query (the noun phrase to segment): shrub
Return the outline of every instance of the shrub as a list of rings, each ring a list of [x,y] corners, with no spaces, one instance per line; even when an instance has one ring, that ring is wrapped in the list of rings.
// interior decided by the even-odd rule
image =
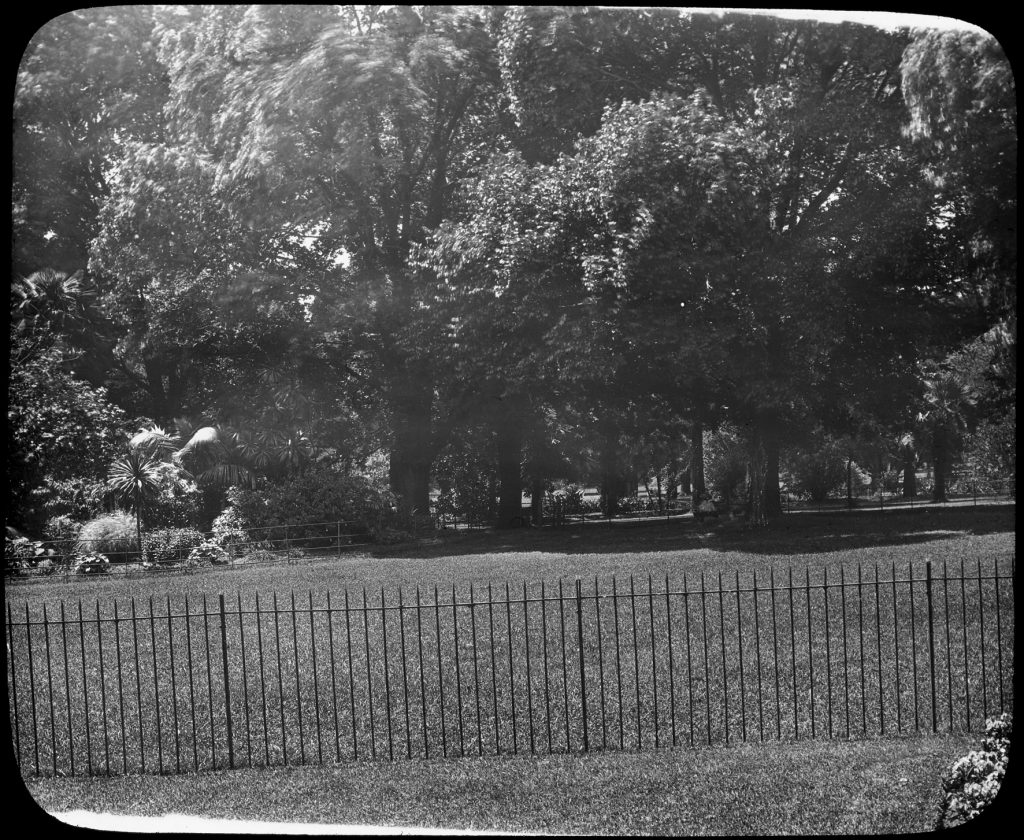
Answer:
[[[256,548],[245,554],[242,561],[246,563],[275,563],[291,555],[291,552],[276,552],[263,548]]]
[[[33,571],[53,571],[53,563],[55,552],[50,548],[44,546],[42,542],[30,540],[25,537],[16,537],[12,539],[8,537],[5,541],[4,557],[6,574],[23,574]]]
[[[230,544],[245,544],[248,540],[248,534],[245,529],[245,521],[236,506],[238,495],[238,488],[233,487],[228,489],[227,496],[229,505],[223,512],[214,519],[212,527],[213,538],[221,547],[226,547]]]
[[[220,565],[227,564],[229,559],[227,554],[222,547],[212,540],[207,540],[192,549],[188,556],[188,563],[191,565],[200,565],[211,564]]]
[[[980,751],[972,751],[955,762],[942,780],[943,795],[937,825],[939,829],[959,825],[975,817],[993,801],[998,793],[1004,777],[1012,730],[1012,717],[1004,712],[1000,717],[989,719],[986,724],[985,736]]]
[[[153,564],[184,563],[189,560],[191,551],[203,543],[203,537],[197,530],[190,528],[164,528],[143,535],[144,550],[147,562]]]
[[[76,553],[72,563],[72,569],[75,574],[105,574],[109,572],[109,568],[110,560],[106,555],[95,552]]]
[[[310,547],[325,547],[335,545],[337,538],[337,523],[342,522],[343,532],[371,534],[387,526],[392,518],[393,500],[389,494],[375,489],[365,478],[342,474],[326,468],[316,468],[282,482],[251,490],[235,487],[229,494],[229,508],[215,521],[214,530],[220,543],[222,533],[232,540],[244,529],[260,528],[253,536],[266,541],[279,542],[288,539],[288,544]]]
[[[52,543],[52,547],[57,554],[61,556],[71,554],[73,550],[79,532],[82,526],[68,515],[60,515],[49,518],[44,527],[44,536]]]
[[[103,515],[84,524],[79,532],[75,548],[76,552],[83,555],[93,553],[103,554],[117,562],[126,562],[138,551],[135,518],[122,510],[114,513]]]
[[[792,488],[816,502],[824,501],[830,494],[844,485],[847,477],[847,459],[835,441],[825,440],[809,452],[795,452],[789,455],[787,467],[792,481]]]
[[[724,502],[729,503],[739,499],[745,485],[747,466],[747,454],[738,430],[728,424],[724,424],[714,432],[705,432],[704,439],[705,483],[708,490]]]
[[[146,522],[155,527],[166,528],[197,526],[202,502],[202,494],[196,483],[179,467],[173,463],[162,463],[157,468],[156,488],[153,497],[147,504],[145,511]]]

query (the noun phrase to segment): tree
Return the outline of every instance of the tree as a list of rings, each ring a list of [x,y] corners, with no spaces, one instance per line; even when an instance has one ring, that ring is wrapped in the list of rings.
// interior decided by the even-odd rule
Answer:
[[[1017,138],[1015,86],[1012,69],[998,42],[990,34],[974,31],[916,31],[905,52],[900,66],[903,94],[911,116],[906,130],[924,157],[924,169],[941,197],[941,223],[950,247],[957,255],[949,290],[972,301],[982,325],[978,333],[1001,320],[1015,318],[1016,282],[1016,180]]]
[[[231,216],[256,231],[286,231],[300,242],[312,241],[302,255],[319,263],[308,271],[314,310],[335,284],[345,291],[343,303],[333,296],[334,328],[366,340],[363,346],[379,376],[391,427],[391,482],[409,508],[426,510],[430,464],[438,447],[430,429],[435,379],[429,356],[421,352],[426,325],[420,314],[422,279],[407,263],[409,249],[446,216],[453,181],[465,171],[485,134],[495,71],[484,10],[354,7],[345,9],[268,7],[197,9],[161,28],[160,53],[171,77],[170,125],[180,147],[208,157],[216,172],[214,191]]]
[[[160,487],[160,459],[154,452],[142,446],[129,447],[127,453],[115,459],[111,464],[108,471],[107,483],[112,492],[128,501],[135,511],[138,548],[142,551],[142,512],[144,503],[155,495]]]
[[[929,445],[934,479],[933,501],[946,501],[946,485],[952,466],[953,459],[956,454],[967,424],[965,413],[967,408],[975,403],[975,398],[970,387],[954,370],[933,367],[923,371],[923,382],[925,389],[923,399],[926,406],[918,418]]]
[[[97,210],[107,192],[106,166],[121,144],[132,138],[155,139],[162,128],[161,110],[166,92],[166,76],[156,57],[153,36],[154,9],[142,6],[84,8],[53,18],[38,31],[26,49],[19,68],[14,99],[13,171],[14,225],[14,273],[23,275],[47,267],[70,273],[86,267],[89,242],[96,230]]]
[[[72,488],[64,486],[73,480],[102,481],[104,467],[113,455],[126,422],[124,412],[110,402],[103,388],[95,388],[67,371],[68,359],[57,346],[39,346],[12,332],[11,341],[11,369],[8,386],[7,440],[8,522],[35,530],[42,526],[46,507],[64,497]]]

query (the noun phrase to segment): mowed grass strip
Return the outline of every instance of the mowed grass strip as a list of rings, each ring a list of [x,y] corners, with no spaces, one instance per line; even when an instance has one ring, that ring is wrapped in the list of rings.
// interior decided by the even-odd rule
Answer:
[[[329,768],[274,768],[179,776],[25,780],[30,793],[46,811],[85,810],[134,815],[184,814],[253,820],[581,834],[895,834],[933,829],[939,801],[940,777],[950,764],[974,745],[971,737],[930,736],[886,740],[781,743],[638,754],[628,753],[365,763]]]
[[[99,596],[87,602],[79,625],[77,600],[65,602],[66,587],[54,586],[43,601],[49,620],[65,615],[68,623],[33,629],[31,651],[22,628],[14,626],[9,691],[19,690],[17,744],[26,773],[189,772],[217,767],[320,763],[353,759],[576,751],[587,741],[592,749],[647,749],[668,744],[901,733],[931,728],[931,661],[920,560],[913,605],[907,584],[888,585],[893,562],[882,566],[883,583],[874,586],[875,563],[855,581],[863,562],[832,565],[827,614],[824,588],[790,591],[782,569],[761,569],[756,600],[751,591],[756,569],[720,578],[684,557],[685,590],[677,567],[671,571],[669,599],[664,598],[664,578],[625,576],[586,581],[578,617],[573,584],[556,580],[509,587],[478,584],[416,593],[416,586],[334,590],[332,603],[322,591],[236,592],[226,599],[222,634],[217,596],[200,593]],[[937,729],[981,728],[985,713],[1012,709],[1012,587],[1004,580],[997,603],[995,582],[952,581],[933,590]],[[665,531],[648,528],[632,533],[633,543],[665,540]],[[960,545],[967,575],[976,574],[977,560]],[[584,734],[581,677],[585,680],[589,726]],[[823,584],[830,565],[816,567],[812,586]],[[33,622],[43,617],[37,598],[30,598]],[[233,729],[229,756],[227,701],[229,697]],[[583,629],[583,668],[579,660],[579,623]],[[986,556],[983,573],[991,576],[995,562]],[[41,586],[14,590],[39,595]],[[907,579],[901,558],[896,579]],[[228,644],[226,684],[223,642]],[[940,545],[966,540],[947,536]]]
[[[379,548],[372,552],[311,556],[308,561],[209,568],[190,573],[166,572],[65,579],[58,576],[7,580],[7,598],[17,611],[26,599],[58,605],[61,598],[89,600],[114,596],[139,598],[261,591],[376,589],[382,585],[406,588],[494,583],[601,577],[690,575],[759,571],[811,565],[837,574],[840,566],[896,562],[900,567],[929,558],[938,566],[945,560],[949,565],[1014,554],[1015,505],[980,505],[976,507],[788,514],[764,529],[750,529],[731,521],[697,523],[689,518],[655,522],[590,524],[553,528],[479,532],[443,532],[433,544]]]

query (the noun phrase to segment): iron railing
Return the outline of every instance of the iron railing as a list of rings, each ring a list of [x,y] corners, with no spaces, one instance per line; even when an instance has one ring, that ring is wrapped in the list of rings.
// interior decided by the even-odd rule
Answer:
[[[1013,710],[1014,560],[1011,556],[955,566],[921,563],[752,571],[619,578],[460,587],[330,591],[148,598],[7,603],[8,683],[15,751],[25,773],[56,775],[196,772],[204,769],[444,756],[648,749],[753,740],[886,736],[910,732],[979,730],[988,714]]]

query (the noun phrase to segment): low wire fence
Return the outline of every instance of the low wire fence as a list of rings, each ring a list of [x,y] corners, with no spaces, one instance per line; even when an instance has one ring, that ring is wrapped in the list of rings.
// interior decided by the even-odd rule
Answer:
[[[205,565],[233,566],[257,563],[288,562],[301,557],[340,556],[351,550],[362,550],[378,541],[370,531],[356,523],[343,521],[275,525],[239,530],[223,541],[213,532],[192,532],[193,539],[179,539],[168,544],[154,544],[153,535],[188,531],[192,529],[168,529],[144,532],[141,551],[135,538],[113,541],[109,538],[92,540],[74,539],[26,542],[23,558],[6,560],[5,575],[14,579],[55,575],[65,577],[111,573],[127,575],[175,570],[186,571]],[[201,549],[201,543],[217,543],[217,549]]]
[[[784,513],[802,510],[837,510],[853,507],[861,509],[869,508],[884,509],[890,508],[949,507],[973,506],[1015,500],[1015,477],[995,478],[967,474],[952,476],[948,481],[945,497],[942,501],[933,501],[931,482],[920,481],[915,495],[904,496],[901,482],[894,478],[881,482],[878,487],[858,486],[849,493],[844,489],[831,493],[824,499],[814,499],[783,489],[782,495]]]
[[[753,740],[888,736],[902,733],[981,730],[987,715],[1013,709],[1014,558],[1010,556],[958,567],[920,563],[776,571],[682,576],[547,582],[425,589],[197,596],[24,604],[24,616],[7,604],[8,688],[16,753],[23,772],[48,775],[181,773],[220,768],[501,754],[654,749]]]

